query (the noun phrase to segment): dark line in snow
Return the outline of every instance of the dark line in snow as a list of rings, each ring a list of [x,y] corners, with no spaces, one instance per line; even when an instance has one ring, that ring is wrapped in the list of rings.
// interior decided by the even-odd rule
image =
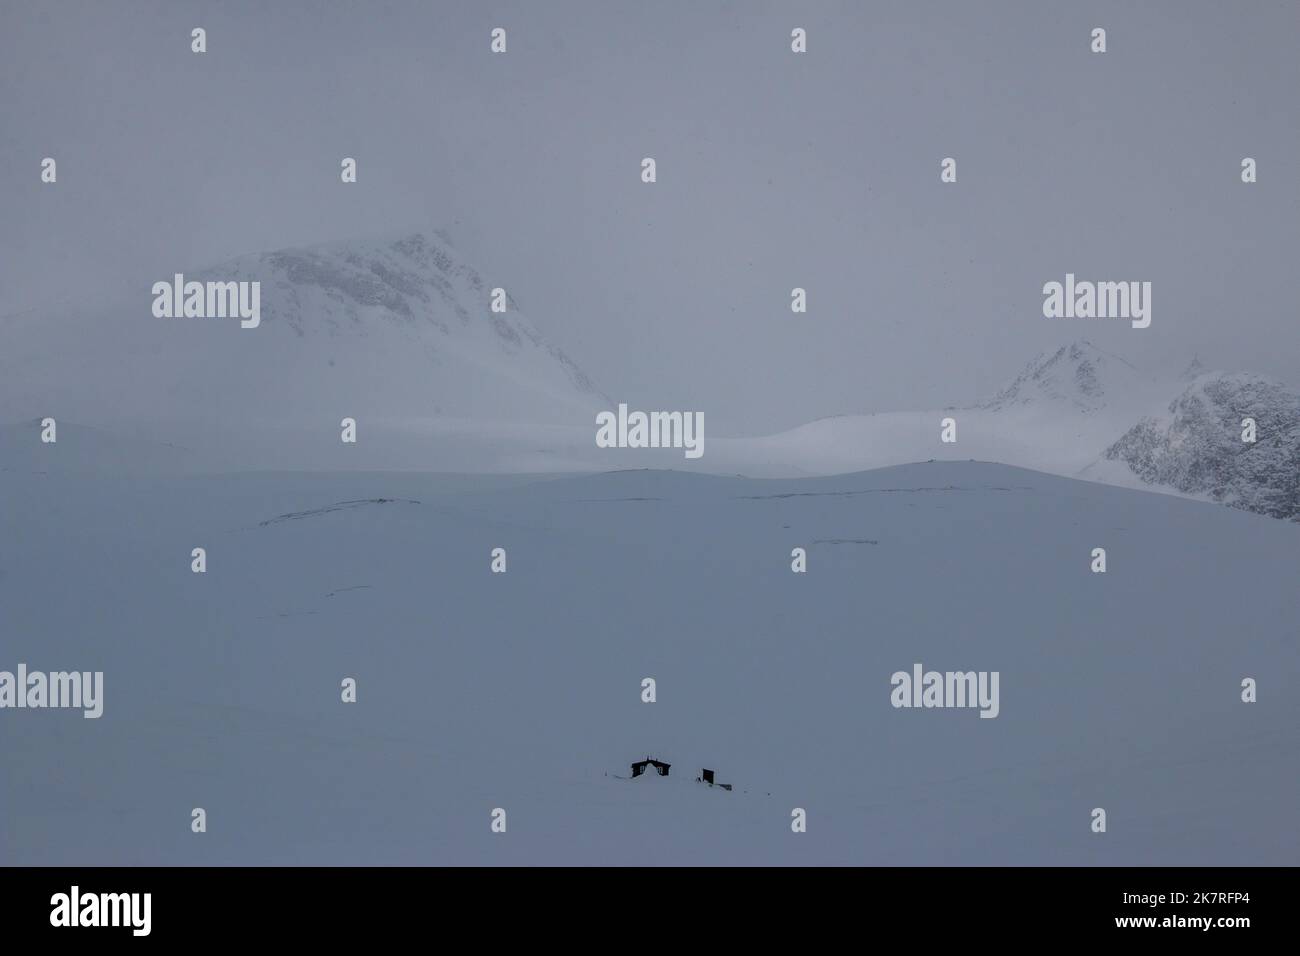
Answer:
[[[326,594],[326,598],[331,597],[337,594],[362,589],[369,589],[372,587],[368,585],[360,585],[358,586],[353,586],[337,589]]]
[[[264,527],[281,521],[296,520],[343,510],[348,510],[371,504],[381,505],[391,503],[400,503],[421,504],[419,500],[407,499],[385,498],[380,498],[348,500],[320,508],[284,514],[259,522],[259,527]]]
[[[667,500],[661,497],[623,497],[619,498],[572,499],[572,503],[587,502],[630,502],[661,501]]]

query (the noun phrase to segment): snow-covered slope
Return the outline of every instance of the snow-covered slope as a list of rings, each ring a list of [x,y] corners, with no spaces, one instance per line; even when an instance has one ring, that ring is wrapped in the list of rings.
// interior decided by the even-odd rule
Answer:
[[[1123,462],[1145,481],[1273,517],[1300,520],[1300,393],[1260,376],[1241,373],[1205,373],[1196,378],[1169,406],[1164,416],[1144,418],[1106,450],[1106,458]],[[1255,442],[1243,441],[1246,418],[1255,420]]]
[[[831,474],[925,460],[984,460],[1008,463],[1064,475],[1077,475],[1096,462],[1104,450],[1142,415],[1157,410],[1168,398],[1170,388],[1144,376],[1125,361],[1081,340],[1031,360],[1024,370],[990,399],[970,407],[831,417],[765,438],[712,442],[713,465],[719,470],[768,475]],[[941,421],[950,418],[956,422],[956,442],[941,442]]]
[[[1094,481],[1202,497],[1273,517],[1300,518],[1300,398],[1294,390],[1250,373],[1208,373],[1196,359],[1176,381],[1147,377],[1129,363],[1082,340],[1038,357],[991,399],[968,408],[842,416],[820,420],[780,434],[756,439],[712,441],[712,468],[756,475],[833,474],[929,459],[996,461]],[[1255,418],[1259,437],[1255,445],[1241,442],[1242,418]],[[955,420],[957,442],[941,442],[941,421]]]
[[[261,325],[244,330],[235,318],[155,318],[150,283],[131,301],[76,310],[48,309],[0,319],[0,409],[8,422],[49,415],[90,424],[173,422],[179,426],[158,436],[182,441],[214,426],[248,433],[268,426],[336,430],[343,416],[363,422],[444,422],[573,423],[608,405],[589,378],[557,347],[545,339],[511,299],[505,314],[490,311],[491,287],[505,283],[486,280],[439,235],[414,234],[387,241],[350,241],[246,256],[199,272],[176,267],[188,281],[260,281]]]
[[[105,712],[95,721],[69,711],[0,710],[0,860],[8,864],[739,863],[1295,865],[1299,860],[1300,655],[1295,654],[1300,526],[1202,503],[977,463],[930,463],[833,478],[767,481],[657,472],[629,472],[535,482],[400,475],[253,475],[174,479],[5,475],[0,524],[0,668],[103,670]],[[890,676],[919,662],[927,668],[1000,672],[1000,716],[982,720],[974,709],[893,709]],[[649,753],[673,764],[669,778],[618,779]],[[704,766],[735,787],[730,793],[693,782]],[[1109,572],[1090,574],[1091,548],[1108,548]],[[808,548],[808,573],[790,573],[790,550]],[[207,573],[190,573],[190,550],[208,548]],[[508,549],[508,573],[490,573],[493,547]],[[1258,679],[1258,703],[1240,701],[1242,678]],[[341,703],[342,678],[357,679],[357,703]],[[1106,808],[1108,833],[1091,832],[1092,808]],[[207,833],[190,832],[193,807],[207,810]],[[793,808],[807,810],[807,834],[790,832]],[[657,679],[657,702],[641,703],[642,678]],[[489,831],[496,807],[508,812],[507,833]]]
[[[183,445],[161,443],[65,421],[56,424],[55,443],[41,442],[42,426],[40,419],[10,425],[0,424],[0,480],[27,475],[84,475],[88,476],[171,475],[204,471],[214,464],[212,458]]]

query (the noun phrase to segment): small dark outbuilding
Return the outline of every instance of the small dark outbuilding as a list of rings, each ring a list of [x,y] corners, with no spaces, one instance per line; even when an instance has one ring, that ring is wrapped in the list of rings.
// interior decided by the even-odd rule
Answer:
[[[715,770],[707,769],[701,769],[701,774],[697,781],[705,783],[711,787],[715,786],[728,791],[732,791],[732,785],[725,783],[716,783]]]
[[[636,777],[645,772],[647,766],[653,766],[660,776],[669,776],[670,764],[649,758],[648,759],[631,764],[632,777]]]

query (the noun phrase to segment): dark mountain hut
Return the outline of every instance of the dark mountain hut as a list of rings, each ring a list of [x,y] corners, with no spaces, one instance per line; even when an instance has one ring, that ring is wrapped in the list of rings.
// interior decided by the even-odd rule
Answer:
[[[646,771],[647,766],[653,766],[660,776],[669,776],[670,764],[646,757],[648,758],[644,760],[631,764],[632,777],[639,776]]]

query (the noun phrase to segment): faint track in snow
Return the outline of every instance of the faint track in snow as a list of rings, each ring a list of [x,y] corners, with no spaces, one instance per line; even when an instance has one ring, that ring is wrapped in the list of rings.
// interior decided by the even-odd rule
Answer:
[[[808,497],[849,497],[870,494],[899,493],[928,493],[962,491],[969,492],[996,491],[1030,491],[1034,489],[1024,486],[998,487],[970,487],[949,485],[936,487],[866,489],[858,490],[825,492],[789,492],[764,495],[753,495],[733,496],[731,500],[760,500]]]

